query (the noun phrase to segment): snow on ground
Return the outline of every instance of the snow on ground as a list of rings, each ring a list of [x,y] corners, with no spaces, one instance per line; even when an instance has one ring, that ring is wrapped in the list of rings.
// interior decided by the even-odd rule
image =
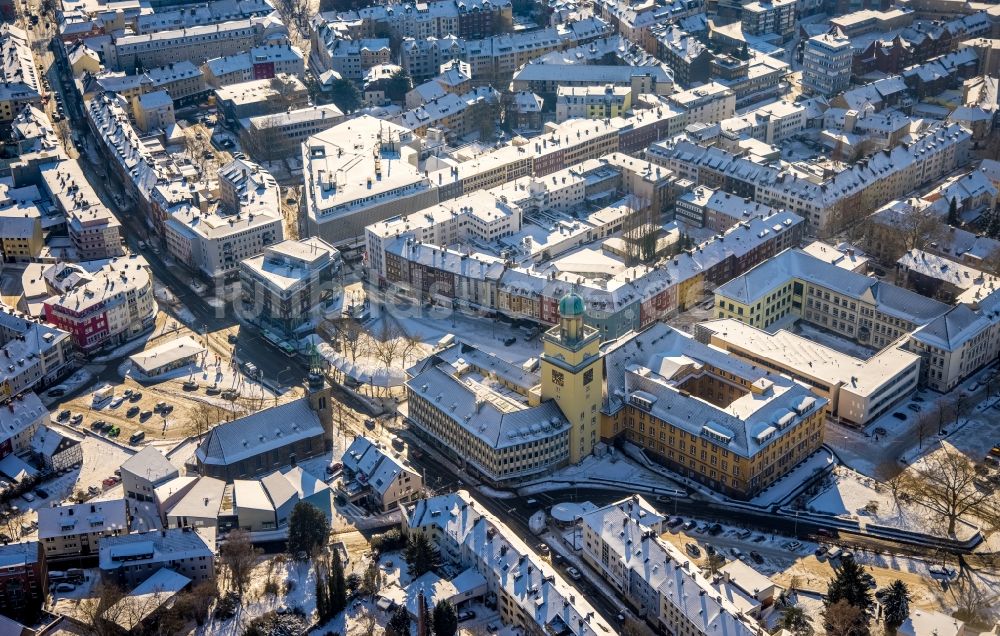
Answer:
[[[816,472],[829,469],[836,463],[836,459],[825,447],[816,452],[753,499],[752,503],[763,506],[770,506],[776,503],[785,503],[788,498],[802,487]]]
[[[59,384],[49,389],[58,387],[64,389],[66,393],[70,393],[74,392],[81,387],[92,381],[93,377],[92,372],[86,369],[79,369]],[[47,406],[64,398],[48,398],[45,392],[41,396],[43,401]]]
[[[624,488],[637,485],[642,487],[659,489],[678,488],[677,484],[656,473],[641,466],[613,449],[601,456],[593,455],[589,456],[579,463],[559,469],[542,479],[518,489],[520,496],[567,488],[567,484],[589,487],[620,487]],[[608,480],[603,483],[594,479]]]
[[[868,523],[914,531],[937,536],[946,536],[946,531],[941,527],[939,515],[934,514],[922,505],[912,502],[896,501],[887,487],[873,479],[845,467],[836,467],[831,478],[831,485],[807,503],[807,510],[814,512],[827,513],[843,518],[857,520],[864,526]],[[967,524],[959,524],[956,533],[961,541],[976,534],[977,528]]]

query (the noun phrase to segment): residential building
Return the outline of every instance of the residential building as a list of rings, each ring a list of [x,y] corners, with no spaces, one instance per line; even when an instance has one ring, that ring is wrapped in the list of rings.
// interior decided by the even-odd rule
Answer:
[[[307,139],[302,148],[303,171],[306,183],[303,195],[308,235],[319,237],[331,245],[356,244],[363,240],[365,226],[395,215],[416,212],[438,202],[437,193],[425,173],[404,158],[413,150],[407,146],[415,137],[406,127],[363,115],[333,127]]]
[[[722,133],[737,138],[751,138],[768,144],[777,145],[789,138],[801,134],[806,128],[807,120],[805,107],[791,102],[778,101],[736,116],[720,121]]]
[[[835,95],[849,88],[851,78],[853,54],[850,39],[841,36],[829,33],[809,38],[804,45],[802,83],[803,88],[812,93],[825,96]]]
[[[221,513],[226,485],[224,481],[210,477],[202,476],[194,483],[165,511],[165,528],[195,528],[206,527],[217,528],[219,524],[219,518]]]
[[[691,635],[721,633],[737,636],[751,636],[760,632],[759,609],[762,604],[753,592],[747,593],[726,578],[719,576],[709,578],[692,565],[691,559],[671,543],[660,538],[665,521],[647,501],[636,495],[589,512],[581,517],[582,541],[581,550],[584,561],[613,586],[621,591],[638,616],[666,632]]]
[[[973,306],[990,295],[1000,287],[1000,278],[947,258],[916,249],[911,249],[898,259],[896,263],[897,281],[900,285],[912,289],[925,296],[938,299],[950,304],[961,303]]]
[[[797,1],[793,0],[757,0],[743,5],[741,18],[743,33],[760,37],[775,33],[783,40],[789,38],[795,30]]]
[[[330,283],[341,266],[340,252],[319,238],[314,237],[298,241],[287,240],[267,247],[262,254],[240,261],[240,275],[243,310],[242,315],[263,329],[274,332],[279,338],[297,340],[321,321],[320,313],[325,294],[331,291]]]
[[[41,183],[51,200],[65,217],[70,240],[80,261],[104,260],[122,256],[124,252],[121,224],[115,216],[102,202],[85,176],[78,160],[68,159],[55,163],[40,165]]]
[[[191,585],[191,579],[166,567],[161,567],[150,576],[107,609],[104,617],[126,633],[138,633],[154,622],[164,609],[172,607],[175,597]]]
[[[880,349],[939,317],[949,309],[947,305],[903,288],[829,264],[796,249],[788,250],[717,288],[715,292],[715,311],[719,318],[732,318],[763,330],[783,317],[791,314],[848,339]]]
[[[559,88],[573,88],[605,87],[609,85],[620,88],[631,88],[633,94],[650,94],[667,95],[672,91],[673,82],[670,70],[662,65],[641,67],[592,64],[564,64],[532,63],[524,66],[514,73],[511,85],[514,91],[527,91],[544,94],[555,94]]]
[[[294,462],[319,455],[332,448],[332,404],[329,396],[330,388],[319,374],[311,374],[307,386],[307,395],[291,402],[262,410],[214,427],[199,445],[195,454],[198,470],[202,474],[229,482],[257,475],[263,475]]]
[[[38,431],[48,423],[49,413],[37,395],[33,391],[13,396],[7,396],[4,402],[0,407],[0,459],[12,454],[20,454],[29,449],[32,439]]]
[[[3,83],[0,89],[0,123],[12,122],[21,111],[26,104],[41,108],[41,86],[31,49],[31,45],[27,32],[9,23],[5,23],[0,28],[0,77]]]
[[[964,636],[967,632],[964,622],[947,614],[930,610],[914,609],[908,615],[906,619],[897,631],[902,636]]]
[[[696,326],[696,337],[701,341],[720,348],[744,361],[793,378],[810,386],[817,395],[827,400],[828,417],[847,426],[863,427],[883,415],[909,397],[917,387],[920,377],[920,356],[903,349],[904,342],[897,341],[867,358],[854,357],[808,338],[783,329],[770,333],[733,319],[707,321]]]
[[[44,244],[42,226],[41,213],[34,204],[26,203],[16,203],[0,210],[0,249],[3,255],[3,262],[9,263],[18,262],[29,262],[40,258]]]
[[[717,82],[711,82],[705,85],[689,90],[675,93],[668,96],[668,100],[676,106],[686,112],[688,121],[709,124],[717,123],[734,116],[736,107],[736,95],[730,88]]]
[[[346,12],[321,14],[320,17],[332,25],[335,31],[352,37],[371,36],[374,32],[388,29],[396,36],[422,39],[455,36],[462,38],[483,38],[495,34],[501,25],[510,25],[512,20],[512,4],[508,1],[486,2],[479,0],[460,2],[453,0],[435,0],[416,5],[399,2],[389,2]]]
[[[660,322],[640,333],[626,335],[604,349],[604,361],[607,383],[603,414],[603,437],[613,438],[621,436],[670,469],[729,496],[746,500],[758,494],[816,451],[822,444],[826,399],[814,395],[805,385],[745,362],[716,347],[706,345]]]
[[[603,86],[561,87],[557,88],[556,108],[556,121],[561,122],[571,118],[602,119],[624,116],[632,107],[633,92],[631,87],[619,87],[611,85]]]
[[[308,89],[297,76],[283,74],[270,78],[253,80],[222,86],[214,91],[220,114],[235,125],[242,119],[273,114],[307,107],[309,103]]]
[[[531,550],[515,532],[491,515],[466,490],[422,500],[404,507],[404,528],[407,533],[418,533],[426,537],[440,550],[443,560],[460,568],[474,568],[486,578],[487,597],[496,601],[500,620],[504,625],[530,633],[571,634],[575,636],[601,636],[614,633],[615,629],[604,621],[582,594],[578,594],[549,563]]]
[[[167,92],[177,105],[186,105],[203,98],[209,89],[202,70],[190,60],[171,61],[162,66],[152,68],[140,74],[106,71],[84,79],[83,84],[84,99],[92,99],[97,93],[104,91],[119,94],[131,103],[144,93],[163,90]]]
[[[772,208],[726,192],[702,186],[698,186],[692,190],[678,197],[675,202],[676,219],[695,227],[707,227],[718,232],[724,232],[737,224],[753,218],[766,218],[779,213]]]
[[[343,121],[344,115],[334,104],[313,106],[267,115],[251,117],[240,122],[241,129],[240,136],[241,148],[256,161],[270,161],[298,157],[303,142],[308,138],[332,127]]]
[[[38,508],[38,538],[43,548],[46,560],[50,561],[71,558],[87,557],[98,552],[99,545],[104,537],[116,536],[129,533],[129,513],[128,504],[125,499],[113,499],[105,501],[44,507]]]
[[[672,69],[675,83],[685,87],[708,81],[711,75],[711,65],[714,55],[699,39],[685,31],[676,24],[652,27],[651,32],[655,42],[655,50],[651,52],[668,67]]]
[[[921,379],[927,387],[940,392],[948,392],[968,377],[996,358],[999,352],[997,311],[1000,294],[993,293],[977,305],[976,309],[964,304],[958,304],[927,324],[921,326],[909,336],[908,348],[921,356],[924,362],[921,369]]]
[[[679,177],[712,187],[718,187],[772,207],[789,210],[805,218],[815,233],[827,235],[867,215],[867,211],[899,198],[919,186],[933,182],[968,162],[971,142],[970,133],[958,124],[937,122],[912,136],[909,142],[873,155],[865,162],[855,163],[841,170],[808,179],[797,171],[763,164],[716,147],[705,147],[686,141],[671,141],[651,144],[645,155],[647,159],[670,170]]]
[[[45,601],[48,589],[47,569],[40,541],[26,541],[18,543],[7,543],[0,546],[0,602],[0,615],[26,618],[35,617]]]
[[[0,305],[0,345],[9,363],[0,367],[0,396],[14,396],[25,392],[50,386],[73,368],[76,362],[76,355],[70,334],[63,330],[21,314],[11,308]]]
[[[206,82],[216,88],[256,80],[269,79],[282,74],[302,77],[305,71],[304,54],[298,47],[286,42],[268,42],[260,46],[253,47],[248,51],[227,56],[209,59],[202,67]]]
[[[171,95],[165,91],[157,91],[143,94],[133,102],[133,112],[138,129],[148,134],[155,131],[164,131],[175,123],[174,104]]]
[[[358,436],[342,456],[343,472],[341,488],[348,500],[353,503],[361,502],[364,506],[375,512],[382,513],[394,510],[412,502],[421,497],[423,493],[423,482],[420,474],[403,462],[392,457],[365,437]]]
[[[74,466],[83,462],[82,436],[67,429],[56,427],[52,424],[38,427],[31,442],[31,448],[37,463],[48,471],[57,472],[70,469]]]
[[[408,110],[390,120],[412,131],[417,137],[426,137],[430,129],[437,129],[442,131],[448,140],[457,140],[470,134],[480,132],[482,112],[479,108],[486,103],[498,104],[499,100],[499,93],[490,87],[478,87],[462,95],[446,93],[412,110]]]
[[[277,35],[287,36],[287,29],[276,17],[266,16],[140,34],[113,35],[104,46],[103,56],[108,67],[117,70],[125,70],[139,67],[148,68],[163,66],[176,61],[190,61],[197,65],[208,59],[240,53],[262,44],[271,37]]]
[[[103,580],[131,587],[136,586],[161,568],[168,568],[197,582],[209,580],[215,577],[215,529],[170,528],[158,531],[104,537],[99,546],[99,566]]]
[[[110,262],[77,286],[45,301],[44,312],[46,321],[69,332],[77,348],[84,352],[93,352],[104,347],[119,345],[132,339],[151,328],[155,318],[156,308],[153,298],[153,284],[151,275],[146,267],[130,260]]]
[[[153,501],[156,488],[178,477],[180,472],[159,450],[152,446],[147,446],[129,458],[120,466],[123,490],[127,498],[140,502]]]

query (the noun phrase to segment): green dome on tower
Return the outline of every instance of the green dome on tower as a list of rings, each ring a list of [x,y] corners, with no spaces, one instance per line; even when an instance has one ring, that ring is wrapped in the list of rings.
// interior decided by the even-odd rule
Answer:
[[[559,312],[560,316],[565,318],[582,316],[584,313],[584,301],[582,297],[574,292],[570,292],[563,297],[559,303]]]

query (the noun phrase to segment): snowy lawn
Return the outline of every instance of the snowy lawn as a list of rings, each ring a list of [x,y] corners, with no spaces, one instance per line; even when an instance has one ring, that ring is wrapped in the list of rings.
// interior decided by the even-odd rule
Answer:
[[[919,532],[937,536],[946,536],[946,530],[942,528],[939,517],[920,504],[895,501],[889,488],[873,479],[860,474],[846,467],[836,467],[830,486],[808,502],[807,509],[814,512],[831,514],[842,518],[858,520],[864,527],[867,523]],[[975,535],[976,528],[967,524],[959,524],[957,531],[958,538],[963,540]]]
[[[568,466],[558,470],[543,478],[518,489],[520,495],[536,494],[552,490],[566,489],[567,485],[590,487],[612,487],[619,486],[626,489],[630,486],[638,485],[655,489],[678,488],[677,484],[662,476],[640,465],[631,459],[613,449],[609,449],[603,456],[592,455],[575,465]],[[594,481],[598,477],[603,481]]]

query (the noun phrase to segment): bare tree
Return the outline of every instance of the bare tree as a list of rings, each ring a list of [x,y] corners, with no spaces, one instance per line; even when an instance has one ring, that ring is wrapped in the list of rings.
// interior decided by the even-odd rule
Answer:
[[[116,623],[118,618],[124,614],[124,608],[117,603],[124,597],[124,591],[118,586],[112,583],[98,583],[95,591],[97,595],[81,600],[77,607],[80,617],[90,626],[94,636],[113,636],[119,634],[119,628]]]
[[[345,319],[333,323],[336,330],[340,336],[341,342],[345,351],[350,352],[351,362],[356,362],[358,353],[363,351],[367,337],[366,333],[360,324],[351,319]]]
[[[269,86],[275,93],[267,100],[273,104],[275,110],[282,112],[294,107],[300,102],[301,97],[297,89],[298,85],[291,77],[283,75],[279,75],[272,78],[269,83]]]
[[[219,409],[216,405],[203,402],[198,402],[195,406],[189,413],[188,417],[192,431],[195,436],[200,438],[211,430],[221,419]]]
[[[894,261],[904,253],[912,249],[925,249],[944,235],[945,229],[942,219],[927,206],[920,208],[913,206],[897,214],[888,224],[880,224],[872,220],[858,225],[867,229],[863,234],[867,239],[870,248],[877,253],[884,262]]]
[[[215,154],[208,136],[200,133],[192,134],[189,128],[185,137],[185,147],[192,163],[195,166],[204,174],[209,170],[214,160]]]
[[[955,617],[968,623],[988,627],[988,610],[994,606],[1000,598],[993,587],[976,580],[973,573],[969,571],[964,571],[961,576],[950,585],[950,590],[957,609]]]
[[[390,324],[387,320],[383,320],[381,326],[378,337],[372,340],[371,344],[372,348],[372,354],[375,358],[386,371],[388,373],[405,349],[406,345],[405,339],[398,328]]]
[[[376,615],[367,608],[363,608],[357,617],[354,619],[356,623],[360,628],[360,633],[364,636],[375,636],[379,629]]]
[[[975,464],[964,455],[950,446],[943,446],[941,450],[932,454],[900,475],[900,490],[913,500],[923,505],[947,523],[948,535],[954,535],[958,521],[964,516],[970,515],[995,526],[998,514],[996,504],[991,494],[977,489],[974,484],[977,478]]]
[[[241,598],[247,589],[255,565],[260,551],[252,546],[248,532],[239,529],[231,531],[219,550],[220,563],[227,577],[229,587]]]
[[[824,625],[828,636],[866,636],[870,633],[868,626],[868,617],[863,608],[853,605],[844,598],[822,610]]]

